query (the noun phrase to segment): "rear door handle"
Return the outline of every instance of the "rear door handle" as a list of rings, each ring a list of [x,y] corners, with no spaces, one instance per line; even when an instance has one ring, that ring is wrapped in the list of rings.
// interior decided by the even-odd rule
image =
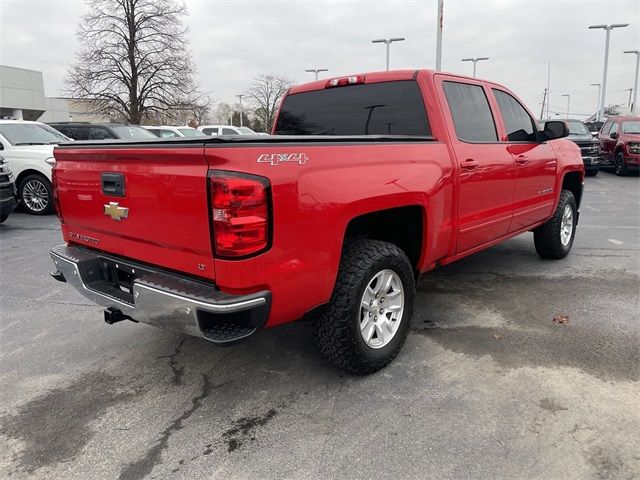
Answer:
[[[517,164],[525,164],[527,163],[529,159],[524,155],[518,155],[515,160]]]
[[[461,165],[462,168],[471,170],[479,166],[479,162],[476,160],[469,158],[468,157]]]

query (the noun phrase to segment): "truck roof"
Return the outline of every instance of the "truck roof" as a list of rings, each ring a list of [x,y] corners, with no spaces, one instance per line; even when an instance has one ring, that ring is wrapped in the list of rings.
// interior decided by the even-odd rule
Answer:
[[[325,89],[329,81],[350,77],[364,77],[365,84],[416,79],[418,75],[424,76],[431,78],[438,74],[446,75],[469,80],[478,81],[500,87],[506,90],[509,90],[502,85],[486,80],[448,72],[440,72],[429,69],[405,69],[400,70],[368,72],[338,76],[316,81],[309,82],[291,87],[287,93],[288,95],[317,90],[321,90]]]

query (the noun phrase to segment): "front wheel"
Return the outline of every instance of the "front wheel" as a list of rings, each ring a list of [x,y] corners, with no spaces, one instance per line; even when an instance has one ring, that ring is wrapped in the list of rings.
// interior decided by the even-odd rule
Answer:
[[[570,251],[574,240],[577,221],[577,206],[573,193],[568,190],[562,190],[557,208],[553,217],[544,224],[534,230],[534,240],[535,248],[539,256],[546,259],[560,259],[565,257]]]
[[[375,240],[356,240],[347,244],[344,249],[332,298],[326,311],[314,324],[314,337],[321,352],[334,365],[356,374],[369,374],[381,369],[395,358],[405,342],[409,329],[415,293],[415,281],[411,265],[405,253],[394,244]]]
[[[614,166],[615,174],[618,176],[625,176],[628,172],[628,171],[625,164],[623,152],[618,152],[615,157],[614,162]]]
[[[21,204],[27,213],[35,215],[44,215],[54,213],[52,185],[47,178],[40,174],[29,174],[20,183],[18,190],[18,194]]]

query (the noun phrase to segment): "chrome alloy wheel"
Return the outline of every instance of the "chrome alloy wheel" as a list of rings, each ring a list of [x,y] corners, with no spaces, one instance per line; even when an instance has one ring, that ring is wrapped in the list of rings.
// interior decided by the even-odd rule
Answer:
[[[359,324],[361,337],[369,347],[376,349],[386,346],[394,337],[399,328],[403,313],[405,296],[402,282],[399,276],[392,270],[386,269],[377,273],[368,284],[362,297],[360,309]]]
[[[573,222],[573,218],[574,214],[571,205],[566,205],[562,216],[560,232],[560,239],[563,246],[565,247],[569,244],[573,231],[574,226]]]
[[[25,183],[23,187],[22,199],[28,209],[37,212],[41,212],[47,208],[49,201],[49,197],[47,189],[43,182],[37,179],[33,178]]]

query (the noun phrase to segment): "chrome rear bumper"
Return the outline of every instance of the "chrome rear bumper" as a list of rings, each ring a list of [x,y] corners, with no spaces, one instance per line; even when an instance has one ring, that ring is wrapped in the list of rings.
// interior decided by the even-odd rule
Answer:
[[[249,295],[231,295],[217,290],[214,285],[159,270],[121,258],[80,247],[62,245],[53,248],[50,253],[56,268],[52,275],[56,279],[70,284],[91,301],[112,311],[119,311],[125,317],[161,328],[167,328],[190,335],[202,337],[215,343],[231,343],[250,336],[265,324],[269,314],[271,297],[270,292],[264,291]],[[109,269],[115,272],[116,277],[123,276],[130,280],[123,286],[115,283],[110,276]]]

